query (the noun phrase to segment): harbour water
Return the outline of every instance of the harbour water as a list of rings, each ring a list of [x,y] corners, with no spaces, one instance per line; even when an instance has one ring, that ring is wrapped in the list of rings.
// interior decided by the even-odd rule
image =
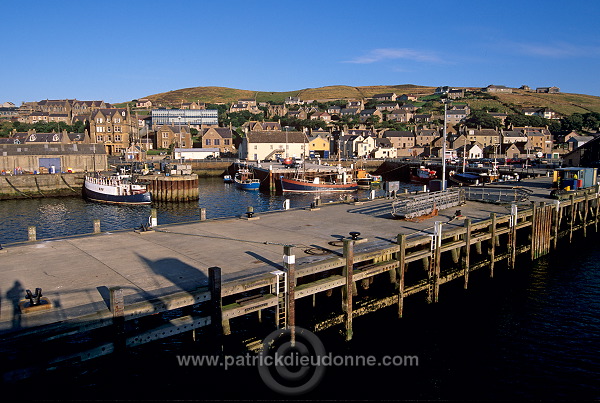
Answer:
[[[93,219],[100,219],[102,232],[136,228],[148,223],[151,208],[157,208],[158,224],[167,224],[198,220],[200,216],[200,208],[205,208],[207,219],[242,216],[251,205],[256,213],[268,211],[282,210],[284,201],[290,199],[290,208],[307,207],[314,201],[315,195],[308,193],[295,193],[275,194],[259,191],[246,191],[236,188],[234,184],[225,184],[221,178],[201,178],[199,185],[200,189],[198,202],[162,203],[154,203],[153,205],[127,206],[103,204],[86,201],[80,197],[44,198],[0,201],[0,244],[27,241],[27,226],[36,226],[38,239],[43,239],[93,233]],[[322,202],[339,201],[345,192],[323,194],[321,198]],[[363,198],[368,198],[369,190],[360,190],[350,194]],[[375,195],[380,196],[383,191],[378,188]],[[411,185],[405,187],[412,189]]]
[[[458,282],[442,285],[439,303],[428,305],[418,296],[406,298],[404,318],[400,320],[392,307],[355,319],[353,341],[345,343],[336,327],[316,334],[334,356],[374,357],[380,364],[384,356],[417,356],[418,366],[328,366],[317,388],[298,398],[330,400],[383,399],[406,400],[575,400],[600,398],[600,347],[600,250],[597,246],[598,236],[592,232],[587,239],[576,237],[573,244],[533,262],[522,259],[514,271],[496,270],[493,280],[483,271],[473,272],[468,291]],[[71,369],[8,387],[15,397],[42,399],[212,400],[289,399],[267,388],[255,367],[214,368],[178,365],[177,355],[198,354],[203,349],[186,334],[146,345],[125,354],[75,365]],[[28,225],[39,225],[50,237],[91,231],[91,219],[101,218],[104,230],[127,229],[145,221],[149,213],[148,207],[119,209],[120,214],[79,200],[54,199],[0,203],[1,242],[23,241]],[[284,195],[271,195],[243,192],[227,188],[217,180],[208,180],[214,191],[201,193],[201,201],[193,205],[158,206],[159,222],[176,222],[196,219],[198,207],[206,207],[208,218],[241,215],[250,204],[258,211],[281,208],[284,199],[290,197],[292,207],[306,206],[312,201],[313,195],[303,195],[297,199]],[[226,352],[235,352],[235,340],[241,339],[239,323],[232,323],[232,342],[226,345]],[[330,302],[339,308],[339,298],[335,293]],[[8,234],[12,231],[19,232],[25,228],[24,237]],[[62,233],[53,233],[51,228],[61,228]],[[5,231],[5,223],[10,223],[10,229]]]

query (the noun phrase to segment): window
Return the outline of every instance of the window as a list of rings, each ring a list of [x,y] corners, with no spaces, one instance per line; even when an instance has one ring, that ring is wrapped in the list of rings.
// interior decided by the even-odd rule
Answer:
[[[205,145],[211,145],[211,139],[205,139]]]
[[[100,142],[104,141],[103,140],[103,136],[102,135],[98,135],[97,137],[97,141]]]
[[[96,128],[96,132],[102,133],[100,132],[105,132],[105,128],[103,127],[98,127]]]
[[[230,145],[230,140],[228,139],[224,139],[224,145]]]
[[[111,126],[108,126],[107,128],[107,132],[111,132],[112,131]]]
[[[169,133],[167,132],[162,132],[162,137],[163,139],[168,138],[169,138]]]
[[[115,126],[114,128],[114,132],[121,132],[122,130],[121,126]]]
[[[214,145],[218,146],[219,144],[220,146],[220,139],[214,139]]]
[[[115,134],[114,138],[115,142],[120,142],[122,141],[122,137],[121,135],[117,135]]]
[[[96,121],[98,123],[103,123],[103,118],[97,118]]]
[[[169,144],[168,145],[168,141],[163,141],[162,144],[162,148],[168,148]]]

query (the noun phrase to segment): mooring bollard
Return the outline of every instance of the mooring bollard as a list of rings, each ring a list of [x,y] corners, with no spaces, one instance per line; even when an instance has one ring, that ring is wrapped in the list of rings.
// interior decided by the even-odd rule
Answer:
[[[37,238],[36,233],[36,227],[34,226],[28,226],[28,241],[36,241]]]
[[[200,208],[200,220],[202,221],[206,220],[206,208]]]
[[[151,228],[157,226],[157,209],[153,208],[151,210],[151,214],[149,222]]]
[[[283,209],[285,210],[289,210],[290,208],[290,199],[285,199],[283,205]]]
[[[101,232],[101,228],[100,219],[94,219],[93,222],[93,232],[96,234]]]
[[[252,218],[254,214],[254,211],[252,206],[248,206],[247,209],[247,210],[246,214],[248,218]]]

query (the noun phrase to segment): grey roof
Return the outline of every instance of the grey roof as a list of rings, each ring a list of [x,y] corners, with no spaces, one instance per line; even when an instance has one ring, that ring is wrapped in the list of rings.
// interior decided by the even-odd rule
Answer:
[[[384,138],[395,137],[414,137],[415,135],[413,132],[409,131],[393,131],[389,130],[384,132],[383,136]]]
[[[248,143],[301,143],[308,142],[307,136],[303,132],[295,131],[283,132],[285,131],[251,131],[246,135]]]

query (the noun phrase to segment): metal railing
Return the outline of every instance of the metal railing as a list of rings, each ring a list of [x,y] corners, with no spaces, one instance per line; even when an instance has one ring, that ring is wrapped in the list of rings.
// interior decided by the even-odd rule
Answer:
[[[464,196],[466,200],[500,204],[509,203],[515,203],[527,201],[533,192],[532,190],[520,187],[481,186],[469,186],[464,188]]]
[[[463,188],[455,189],[419,194],[398,200],[392,203],[392,216],[402,218],[414,218],[430,214],[436,210],[441,210],[460,205],[465,202],[464,192]]]

